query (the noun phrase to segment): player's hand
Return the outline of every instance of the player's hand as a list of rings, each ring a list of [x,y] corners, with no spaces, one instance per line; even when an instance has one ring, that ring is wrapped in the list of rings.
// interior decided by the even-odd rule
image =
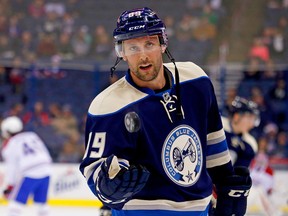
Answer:
[[[246,212],[247,204],[247,199],[250,189],[252,185],[252,182],[249,171],[246,167],[235,167],[235,171],[234,175],[227,177],[223,180],[220,185],[216,185],[217,201],[215,212],[215,216],[229,216],[233,215],[238,216],[244,216]]]
[[[5,188],[7,189],[4,189],[3,194],[3,195],[5,199],[9,199],[9,197],[14,187],[15,186],[9,185]]]
[[[133,195],[137,193],[142,190],[148,180],[150,173],[146,168],[140,165],[136,165],[124,166],[119,163],[117,157],[111,154],[102,164],[96,183],[96,190],[98,194],[98,198],[108,206],[115,209],[121,209],[125,203],[131,199]]]

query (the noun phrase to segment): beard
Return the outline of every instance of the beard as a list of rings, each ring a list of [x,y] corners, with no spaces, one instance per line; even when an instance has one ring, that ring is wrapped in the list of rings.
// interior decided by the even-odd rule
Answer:
[[[147,61],[140,61],[140,62],[136,64],[131,64],[128,60],[128,63],[130,70],[139,80],[147,82],[151,81],[157,78],[158,75],[160,71],[162,65],[162,61],[159,60],[154,63],[155,62]]]

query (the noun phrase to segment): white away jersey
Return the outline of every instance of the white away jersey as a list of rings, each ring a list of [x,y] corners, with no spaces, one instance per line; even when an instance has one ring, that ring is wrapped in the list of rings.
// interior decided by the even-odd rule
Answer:
[[[206,168],[212,170],[230,163],[230,158],[212,84],[210,80],[201,68],[190,62],[176,62],[180,77],[181,93],[181,105],[184,117],[179,119],[176,110],[177,98],[175,86],[174,64],[170,63],[164,65],[167,73],[171,74],[172,87],[156,94],[153,90],[136,86],[129,73],[106,89],[94,99],[89,108],[86,127],[86,152],[80,167],[83,174],[86,178],[90,189],[97,195],[95,184],[101,163],[107,157],[114,153],[118,158],[127,160],[132,164],[140,164],[146,167],[151,174],[147,183],[144,188],[125,204],[122,210],[113,212],[113,215],[135,215],[139,216],[162,215],[168,216],[185,215],[203,216],[207,214],[212,192],[212,182]],[[133,116],[138,115],[139,125],[133,125]]]
[[[36,178],[40,178],[50,175],[50,170],[51,158],[49,153],[44,143],[36,133],[32,132],[23,132],[14,136],[7,140],[2,149],[2,156],[4,160],[5,164],[7,168],[7,178],[8,184],[14,185],[18,180],[24,177]]]

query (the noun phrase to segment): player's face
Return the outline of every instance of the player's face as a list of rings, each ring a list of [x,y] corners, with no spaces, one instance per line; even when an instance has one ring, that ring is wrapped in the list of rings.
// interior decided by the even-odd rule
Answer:
[[[163,63],[162,56],[162,50],[161,46],[159,42],[158,36],[146,36],[128,40],[123,41],[123,59],[127,62],[130,69],[132,73],[132,77],[137,81],[142,82],[147,82],[152,81],[158,77],[161,68]]]
[[[248,132],[255,127],[256,116],[254,114],[250,113],[244,113],[246,114],[241,114],[239,115],[238,124],[239,128],[241,128],[241,132]]]

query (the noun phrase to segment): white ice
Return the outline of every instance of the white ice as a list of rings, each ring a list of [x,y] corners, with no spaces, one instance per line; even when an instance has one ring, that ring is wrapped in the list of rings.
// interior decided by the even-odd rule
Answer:
[[[56,207],[52,206],[54,207],[50,207],[50,216],[99,216],[99,208],[95,207],[96,208],[90,207],[57,207],[59,206]],[[32,206],[26,206],[23,212],[23,215],[21,216],[37,216],[36,213],[36,209]],[[1,205],[0,206],[0,215],[3,216],[7,216],[7,206]]]

